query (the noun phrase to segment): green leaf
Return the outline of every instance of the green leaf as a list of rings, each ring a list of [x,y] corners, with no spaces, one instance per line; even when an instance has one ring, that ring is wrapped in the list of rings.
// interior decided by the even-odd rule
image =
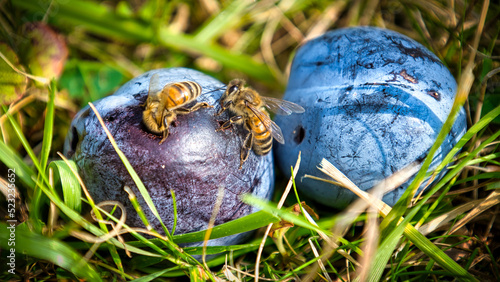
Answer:
[[[69,166],[62,160],[50,162],[49,169],[54,170],[54,178],[57,182],[55,184],[59,181],[62,191],[63,199],[65,204],[71,209],[75,210],[77,212],[81,212],[81,201],[82,191],[78,180],[71,170]],[[74,161],[68,161],[69,164],[76,172],[78,169]]]
[[[34,171],[27,165],[23,161],[12,148],[11,148],[0,139],[0,161],[4,163],[6,167],[15,171],[16,177],[26,185],[32,189],[34,189],[36,184],[31,177],[34,175]]]
[[[18,98],[25,92],[27,85],[27,77],[16,72],[9,63],[19,70],[23,70],[23,67],[20,65],[18,57],[10,47],[4,43],[0,42],[0,105],[9,104],[14,101]]]
[[[0,246],[5,250],[14,250],[19,260],[22,253],[34,258],[46,260],[68,270],[80,278],[92,281],[101,281],[101,278],[94,268],[89,263],[84,260],[80,254],[61,241],[43,236],[28,229],[24,224],[12,228],[12,224],[0,223]],[[10,234],[14,234],[13,238]],[[14,240],[9,239],[14,238]]]
[[[232,221],[226,223],[215,226],[212,230],[210,238],[212,239],[219,238],[235,234],[243,233],[249,231],[257,229],[272,223],[278,222],[279,218],[267,212],[263,211],[259,211]],[[201,231],[173,236],[174,241],[179,244],[182,243],[198,242],[203,241],[206,230]]]
[[[246,251],[255,250],[259,248],[260,242],[254,242],[256,243],[238,245],[224,246],[207,246],[206,249],[206,254],[209,255],[213,255],[231,251],[248,250]],[[203,251],[203,246],[198,246],[200,247],[185,247],[184,250],[185,251],[192,255],[202,255]]]

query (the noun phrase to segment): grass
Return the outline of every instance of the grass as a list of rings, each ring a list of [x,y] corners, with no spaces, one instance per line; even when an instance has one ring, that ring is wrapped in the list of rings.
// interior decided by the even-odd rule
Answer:
[[[55,279],[165,281],[172,279],[250,281],[258,274],[262,281],[317,280],[362,281],[437,280],[500,281],[498,230],[500,152],[499,147],[500,102],[498,78],[499,60],[500,5],[486,1],[332,1],[246,1],[222,2],[202,0],[186,3],[178,1],[110,1],[100,4],[96,1],[65,1],[13,0],[1,2],[0,14],[2,63],[5,57],[11,64],[0,65],[2,97],[0,154],[1,212],[0,232],[1,264],[6,265],[10,251],[10,219],[16,221],[16,273],[0,272],[0,280],[19,279],[48,280]],[[262,227],[260,234],[245,244],[222,247],[182,247],[178,244],[205,240],[205,231],[188,234],[160,236],[156,230],[129,226],[107,208],[122,209],[121,203],[111,201],[95,204],[75,172],[75,163],[60,156],[71,119],[79,108],[112,92],[129,79],[153,68],[183,66],[198,69],[223,81],[242,76],[265,95],[281,97],[294,50],[305,40],[331,29],[368,24],[393,29],[418,40],[440,57],[457,79],[459,86],[453,111],[465,106],[469,130],[443,161],[437,171],[446,169],[446,174],[422,195],[412,199],[423,178],[431,157],[427,158],[413,183],[399,202],[392,209],[361,191],[326,162],[321,163],[327,181],[338,181],[361,197],[345,210],[333,212],[312,202],[302,203],[294,181],[277,176],[275,202],[264,202],[248,195],[243,201],[261,208],[261,212],[212,228],[211,239]],[[66,39],[57,48],[70,50],[68,59],[36,61],[29,34],[23,29],[25,23],[42,20]],[[139,207],[136,197],[151,198],[138,175],[134,176],[141,195],[129,194],[140,216],[143,209],[155,209],[154,205]],[[430,154],[437,149],[453,123],[453,113],[443,127]],[[11,182],[10,170],[15,170],[16,198],[6,201]],[[409,169],[387,180],[388,187],[412,173]],[[192,256],[222,253],[228,254],[200,262]],[[8,205],[12,201],[17,205],[11,219]],[[81,214],[82,206],[91,206],[91,214]]]

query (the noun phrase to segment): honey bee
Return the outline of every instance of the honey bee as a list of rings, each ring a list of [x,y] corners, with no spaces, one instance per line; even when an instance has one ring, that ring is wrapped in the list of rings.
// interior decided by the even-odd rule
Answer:
[[[220,108],[216,115],[217,116],[228,110],[234,115],[217,130],[224,130],[235,124],[242,124],[248,133],[243,143],[240,154],[240,164],[239,169],[241,169],[243,164],[247,159],[249,154],[249,150],[252,149],[256,155],[265,155],[269,153],[272,147],[272,142],[273,138],[282,144],[285,143],[283,135],[279,126],[271,120],[267,112],[261,108],[264,107],[277,114],[284,115],[289,115],[293,113],[302,113],[305,111],[303,107],[294,103],[280,99],[262,96],[252,88],[244,87],[245,81],[241,79],[234,79],[228,84],[225,92],[220,99]]]
[[[153,133],[163,136],[159,144],[163,143],[169,135],[169,125],[176,120],[177,115],[187,114],[203,107],[213,107],[204,102],[196,104],[190,107],[185,106],[195,100],[201,93],[201,87],[198,83],[191,81],[178,82],[174,83],[169,83],[162,87],[160,85],[160,78],[158,74],[153,74],[150,80],[148,96],[143,113],[143,122],[147,129]]]

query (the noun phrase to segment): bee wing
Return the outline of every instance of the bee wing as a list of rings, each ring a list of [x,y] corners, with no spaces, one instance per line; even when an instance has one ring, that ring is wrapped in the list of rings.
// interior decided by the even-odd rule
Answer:
[[[147,92],[151,94],[155,94],[158,92],[162,90],[162,88],[160,85],[160,77],[158,73],[156,73],[151,76],[149,84],[149,92]]]
[[[275,113],[281,115],[289,115],[293,113],[302,113],[305,111],[303,107],[295,103],[280,99],[269,97],[260,96],[262,97],[260,98],[264,101],[266,108]]]
[[[247,107],[251,109],[252,111],[259,119],[270,132],[273,137],[280,143],[283,144],[285,143],[284,138],[282,132],[280,128],[276,123],[272,121],[268,115],[252,106],[253,105],[246,103]]]

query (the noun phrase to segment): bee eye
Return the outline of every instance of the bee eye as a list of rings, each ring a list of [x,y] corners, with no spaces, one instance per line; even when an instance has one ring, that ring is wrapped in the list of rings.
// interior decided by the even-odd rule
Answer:
[[[236,93],[239,89],[237,85],[234,85],[230,87],[228,92],[230,95]]]

